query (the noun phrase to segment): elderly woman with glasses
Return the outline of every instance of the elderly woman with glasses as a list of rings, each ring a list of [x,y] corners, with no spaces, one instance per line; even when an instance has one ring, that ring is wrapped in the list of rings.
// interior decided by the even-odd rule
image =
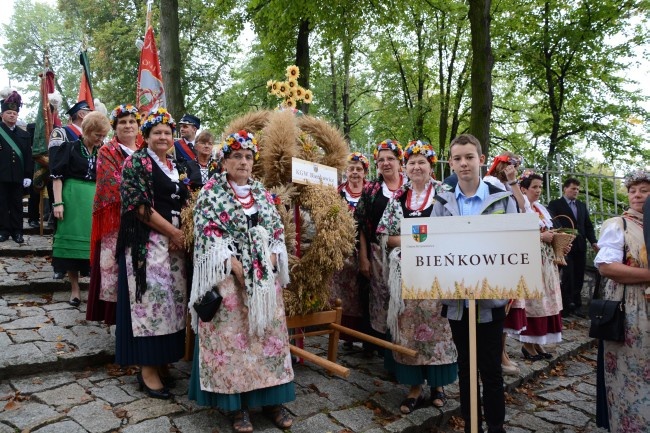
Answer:
[[[219,172],[219,167],[218,163],[213,156],[214,142],[214,135],[209,131],[203,131],[197,136],[194,148],[197,158],[186,162],[187,172],[187,177],[185,182],[189,184],[190,188],[194,191],[199,190],[214,174]]]
[[[358,236],[357,238],[357,247],[352,255],[345,260],[344,267],[333,276],[330,289],[330,300],[333,304],[337,299],[341,299],[343,308],[342,325],[363,332],[363,310],[360,300],[360,288],[358,260]],[[347,155],[346,180],[338,186],[338,192],[348,205],[348,210],[353,213],[360,198],[363,188],[367,182],[366,178],[369,167],[369,162],[366,156],[359,152],[354,152]],[[357,340],[350,336],[343,334],[341,338],[345,341],[344,345],[347,349],[352,347],[352,343]]]

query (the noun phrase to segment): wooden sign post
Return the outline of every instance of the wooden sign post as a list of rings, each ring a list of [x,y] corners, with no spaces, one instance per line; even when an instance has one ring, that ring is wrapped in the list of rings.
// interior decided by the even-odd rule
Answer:
[[[401,223],[401,234],[402,298],[410,299],[468,300],[469,323],[471,431],[477,433],[478,427],[477,352],[476,299],[533,299],[542,297],[543,287],[538,216],[531,214],[504,214],[497,215],[459,216],[403,219]]]

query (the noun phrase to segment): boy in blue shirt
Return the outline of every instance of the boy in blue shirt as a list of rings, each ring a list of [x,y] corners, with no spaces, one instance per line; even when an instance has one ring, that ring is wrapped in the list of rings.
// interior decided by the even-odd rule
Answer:
[[[485,159],[478,139],[470,134],[462,134],[451,141],[449,164],[459,180],[457,185],[437,195],[431,216],[479,215],[505,213],[517,213],[516,206],[511,194],[482,181],[479,168]],[[479,432],[483,433],[482,420],[484,416],[488,428],[487,433],[504,433],[505,407],[501,361],[503,325],[507,300],[479,300],[477,308],[477,363],[483,388],[483,417],[479,400],[478,419]],[[448,318],[458,355],[461,413],[465,423],[465,433],[471,433],[470,402],[469,335],[468,302],[461,300],[445,300],[442,314]]]

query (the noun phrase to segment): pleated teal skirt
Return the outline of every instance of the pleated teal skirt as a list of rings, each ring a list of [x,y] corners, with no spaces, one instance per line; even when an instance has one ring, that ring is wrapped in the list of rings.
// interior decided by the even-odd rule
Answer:
[[[384,368],[390,373],[394,375],[399,384],[414,385],[423,384],[426,379],[427,384],[432,387],[441,387],[455,382],[458,376],[458,367],[457,363],[437,365],[408,365],[399,363],[394,359],[392,351],[386,350],[384,356]],[[390,342],[390,335],[388,335],[389,340]]]
[[[293,382],[255,390],[243,393],[229,394],[215,393],[201,390],[199,374],[199,344],[197,335],[195,346],[192,370],[189,384],[188,399],[196,401],[199,405],[204,406],[216,407],[227,412],[250,408],[283,404],[295,400],[295,386]]]

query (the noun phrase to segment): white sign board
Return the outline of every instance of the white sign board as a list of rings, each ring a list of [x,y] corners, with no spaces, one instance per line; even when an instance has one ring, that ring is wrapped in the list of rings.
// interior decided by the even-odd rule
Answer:
[[[401,220],[401,258],[403,299],[533,299],[542,297],[543,289],[539,225],[538,215],[533,214],[501,214],[495,215],[461,216],[418,218],[406,218]]]
[[[336,168],[293,157],[292,160],[292,182],[302,184],[330,185],[336,188],[338,184],[337,173]]]

